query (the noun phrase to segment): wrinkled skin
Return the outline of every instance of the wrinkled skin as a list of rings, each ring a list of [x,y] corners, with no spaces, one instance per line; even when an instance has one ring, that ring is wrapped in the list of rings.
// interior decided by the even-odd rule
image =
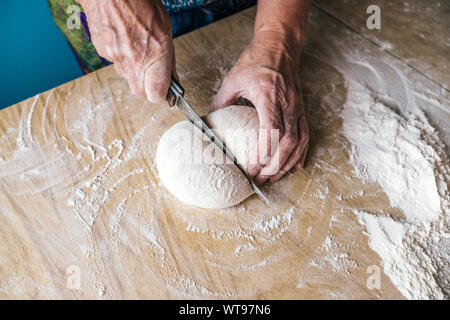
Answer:
[[[132,93],[139,95],[146,95],[149,101],[157,103],[166,97],[170,83],[171,74],[176,76],[173,44],[171,36],[171,20],[161,1],[137,0],[81,0],[79,1],[86,13],[93,43],[99,55],[113,62],[117,72],[128,80]]]
[[[233,104],[241,98],[245,98],[255,106],[260,120],[260,132],[258,141],[253,148],[247,168],[249,174],[258,185],[269,179],[272,183],[278,180],[292,168],[300,168],[304,166],[310,137],[307,119],[304,111],[299,74],[300,52],[306,37],[307,14],[310,0],[259,0],[253,39],[224,80],[220,90],[214,98],[212,109],[216,110]],[[174,48],[171,36],[171,21],[161,2],[157,0],[79,0],[86,13],[94,45],[100,55],[113,62],[118,73],[127,79],[133,93],[144,96],[151,102],[159,102],[165,98],[170,84],[171,75],[177,79],[174,56]],[[278,130],[279,139],[273,144],[270,133],[273,129]]]
[[[303,167],[305,161],[309,139],[309,133],[308,124],[304,113],[303,102],[298,71],[299,67],[300,51],[295,47],[289,47],[288,39],[278,32],[266,31],[257,32],[250,44],[243,52],[233,68],[226,77],[213,102],[213,111],[232,104],[242,97],[252,102],[258,112],[260,123],[260,136],[257,147],[252,151],[257,153],[247,167],[248,174],[254,178],[256,184],[261,184],[270,178],[271,182],[275,182],[293,167]],[[278,129],[280,138],[277,148],[271,150],[270,134],[266,133],[272,129]]]

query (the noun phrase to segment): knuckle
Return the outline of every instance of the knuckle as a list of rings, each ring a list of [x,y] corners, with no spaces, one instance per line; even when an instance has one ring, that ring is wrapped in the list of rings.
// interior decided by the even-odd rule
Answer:
[[[299,141],[298,136],[291,131],[288,131],[283,137],[287,146],[292,147],[296,146],[297,145]]]
[[[284,77],[283,74],[276,70],[272,68],[267,67],[263,67],[262,70],[261,83],[267,87],[274,87],[279,88],[284,90],[282,91],[287,91],[288,86],[286,86],[286,82]]]
[[[154,54],[158,56],[162,56],[166,55],[172,50],[172,46],[171,39],[169,36],[165,35],[158,37],[152,37],[150,41],[150,44],[151,50]]]
[[[101,46],[96,46],[96,50],[99,56],[100,56],[113,62],[116,60],[110,55],[108,53],[105,47]]]
[[[269,74],[265,72],[260,78],[257,84],[259,87],[267,92],[271,92],[275,86],[275,82],[271,74]]]
[[[250,51],[251,50],[244,50],[239,57],[237,62],[240,63],[245,63],[249,61],[252,61],[252,55]]]

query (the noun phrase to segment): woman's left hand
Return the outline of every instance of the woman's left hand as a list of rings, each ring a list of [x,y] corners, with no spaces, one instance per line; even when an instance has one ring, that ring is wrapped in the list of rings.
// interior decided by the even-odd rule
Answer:
[[[304,166],[310,137],[308,123],[305,114],[299,74],[300,48],[296,47],[289,43],[289,37],[277,32],[269,31],[260,31],[255,34],[253,39],[224,80],[222,85],[214,99],[212,110],[216,110],[233,104],[241,97],[246,99],[253,103],[258,113],[260,128],[258,142],[254,149],[253,161],[247,164],[247,171],[257,184],[263,184],[268,178],[272,182],[277,181],[292,168],[300,168]],[[269,149],[272,144],[270,132],[274,129],[279,130],[279,140],[274,151]]]

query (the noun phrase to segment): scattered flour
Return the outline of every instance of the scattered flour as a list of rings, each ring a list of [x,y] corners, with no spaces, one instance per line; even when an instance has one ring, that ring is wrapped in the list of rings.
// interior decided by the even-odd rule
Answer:
[[[316,194],[318,198],[322,199],[326,199],[328,197],[329,191],[328,187],[325,187],[324,190],[318,189],[317,188]]]
[[[364,179],[378,183],[389,197],[390,205],[403,211],[404,217],[398,220],[387,214],[376,214],[355,209],[354,212],[368,233],[370,247],[377,252],[381,258],[385,272],[405,297],[413,299],[448,299],[450,295],[449,197],[448,184],[450,177],[449,163],[444,145],[439,136],[423,114],[413,114],[392,109],[375,98],[368,88],[355,81],[348,81],[348,98],[343,111],[343,133],[352,144],[350,159],[356,166],[355,172]]]
[[[358,267],[358,265],[355,260],[351,259],[349,255],[346,251],[348,248],[342,243],[336,240],[329,234],[325,239],[320,249],[320,253],[317,257],[310,261],[309,265],[315,267],[322,269],[327,265],[330,265],[333,273],[342,273],[349,274],[351,269],[354,269]]]

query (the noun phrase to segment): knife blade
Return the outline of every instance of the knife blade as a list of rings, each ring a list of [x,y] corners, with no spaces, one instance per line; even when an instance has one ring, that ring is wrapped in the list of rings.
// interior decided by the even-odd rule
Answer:
[[[176,80],[172,78],[166,100],[171,107],[175,105],[183,112],[190,122],[191,122],[205,134],[226,156],[230,160],[234,163],[234,164],[247,179],[249,182],[252,188],[258,196],[268,204],[271,202],[268,199],[253,181],[243,168],[238,162],[235,156],[228,150],[219,137],[217,137],[214,133],[201,118],[184,97],[184,89]]]

